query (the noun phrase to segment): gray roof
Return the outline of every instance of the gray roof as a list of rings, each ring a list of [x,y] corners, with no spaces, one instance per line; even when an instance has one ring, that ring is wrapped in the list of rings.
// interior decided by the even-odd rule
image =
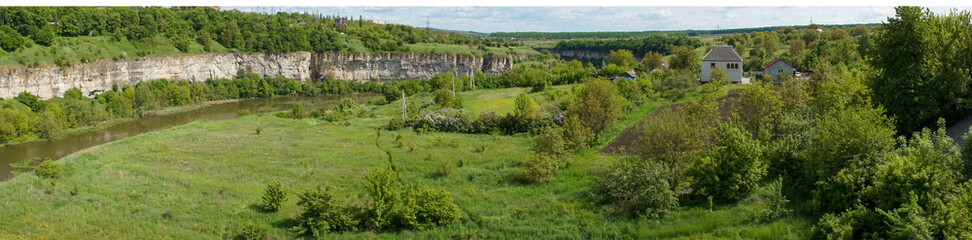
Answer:
[[[744,60],[734,51],[733,46],[727,45],[715,45],[717,46],[712,46],[711,50],[703,57],[702,61],[736,61],[741,62]]]

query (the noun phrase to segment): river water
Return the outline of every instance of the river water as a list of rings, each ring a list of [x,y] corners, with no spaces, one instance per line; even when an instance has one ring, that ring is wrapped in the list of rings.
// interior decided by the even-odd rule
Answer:
[[[248,99],[211,105],[164,115],[143,117],[130,121],[112,125],[107,128],[68,135],[60,139],[48,141],[36,141],[4,146],[0,147],[0,180],[6,180],[13,176],[12,171],[16,170],[9,165],[26,159],[43,158],[59,159],[81,150],[143,133],[156,131],[178,126],[202,119],[211,120],[220,120],[236,118],[240,110],[247,109],[253,114],[290,109],[298,102],[302,104],[306,110],[335,106],[340,99],[350,97],[360,102],[380,95],[374,94],[351,94],[349,95],[332,95],[316,97],[305,97],[291,96],[270,98]]]

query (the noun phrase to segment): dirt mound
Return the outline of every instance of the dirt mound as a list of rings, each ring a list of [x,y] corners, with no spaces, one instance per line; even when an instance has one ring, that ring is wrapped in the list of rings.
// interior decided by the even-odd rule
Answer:
[[[602,153],[612,155],[634,155],[638,153],[635,150],[640,140],[642,134],[640,129],[643,124],[649,119],[657,116],[665,111],[674,111],[685,103],[672,104],[664,105],[653,111],[640,120],[631,127],[625,130],[608,144],[599,151]],[[721,118],[720,121],[725,121],[733,111],[734,107],[738,101],[739,91],[732,91],[728,94],[716,99],[720,104],[719,110]]]

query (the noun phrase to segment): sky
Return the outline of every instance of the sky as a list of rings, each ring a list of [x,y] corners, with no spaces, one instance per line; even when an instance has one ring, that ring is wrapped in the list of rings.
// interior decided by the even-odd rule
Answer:
[[[664,7],[446,7],[292,7],[226,7],[222,9],[238,9],[242,11],[260,11],[264,12],[279,11],[333,14],[356,17],[362,14],[365,19],[372,19],[425,28],[427,19],[431,28],[482,32],[515,32],[534,31],[545,32],[683,30],[690,29],[701,30],[771,26],[806,25],[810,23],[829,24],[881,23],[894,16],[894,8],[889,6],[871,7]],[[972,7],[930,7],[933,12],[945,14],[954,9],[972,10]]]

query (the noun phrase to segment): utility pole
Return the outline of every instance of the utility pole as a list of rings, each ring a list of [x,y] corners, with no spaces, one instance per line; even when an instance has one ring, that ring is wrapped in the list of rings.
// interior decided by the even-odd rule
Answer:
[[[457,96],[456,95],[455,86],[455,77],[453,77],[452,80],[452,89],[453,97]]]
[[[475,72],[473,71],[471,71],[470,76],[470,84],[475,92],[476,89],[475,82]]]
[[[407,117],[406,118],[407,112],[407,110],[405,98],[405,93],[403,88],[402,91],[402,105],[403,121],[405,121]]]

